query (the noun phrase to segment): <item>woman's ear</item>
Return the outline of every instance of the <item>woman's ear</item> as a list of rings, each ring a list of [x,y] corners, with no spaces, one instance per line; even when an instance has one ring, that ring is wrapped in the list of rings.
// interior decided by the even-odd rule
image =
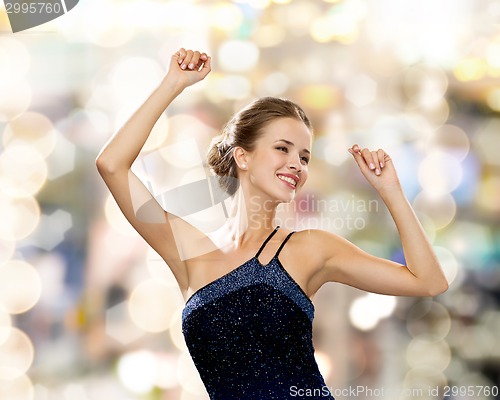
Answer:
[[[248,168],[248,159],[249,157],[248,152],[241,147],[235,147],[234,150],[233,156],[238,167],[239,168],[245,170]]]

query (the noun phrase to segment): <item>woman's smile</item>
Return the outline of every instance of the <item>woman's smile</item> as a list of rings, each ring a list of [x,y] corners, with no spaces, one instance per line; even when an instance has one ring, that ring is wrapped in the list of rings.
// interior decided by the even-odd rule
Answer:
[[[289,174],[277,174],[277,177],[286,185],[291,188],[295,190],[297,185],[299,181],[299,179],[297,176]]]

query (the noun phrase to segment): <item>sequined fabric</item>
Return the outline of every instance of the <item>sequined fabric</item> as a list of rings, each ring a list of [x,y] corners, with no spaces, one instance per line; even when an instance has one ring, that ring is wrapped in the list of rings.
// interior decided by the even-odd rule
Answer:
[[[232,271],[198,290],[188,300],[182,314],[182,328],[189,351],[212,400],[225,400],[318,399],[333,399],[319,371],[314,355],[312,340],[312,323],[314,316],[314,306],[300,287],[291,277],[279,261],[278,254],[289,235],[268,265],[262,265],[256,256]]]

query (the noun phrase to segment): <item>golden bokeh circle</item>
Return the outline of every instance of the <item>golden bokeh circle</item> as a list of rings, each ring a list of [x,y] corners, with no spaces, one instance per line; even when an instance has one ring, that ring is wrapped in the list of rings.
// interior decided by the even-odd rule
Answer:
[[[23,239],[31,234],[39,223],[40,217],[40,209],[38,203],[33,197],[19,198],[12,198],[4,196],[0,192],[0,222],[0,238],[9,241],[14,241]]]
[[[24,113],[17,118],[9,122],[4,129],[2,140],[4,147],[15,145],[29,145],[34,147],[43,157],[47,157],[54,149],[57,139],[57,134],[51,121],[45,115],[35,112],[29,111]]]
[[[27,375],[23,374],[14,379],[4,380],[0,379],[0,399],[19,400],[33,400],[35,393],[33,385],[30,379]]]
[[[34,267],[26,262],[21,260],[12,260],[0,265],[0,307],[2,307],[11,314],[17,314],[25,312],[32,308],[39,300],[41,293],[42,286],[40,276]]]
[[[48,168],[43,156],[32,146],[16,144],[5,148],[4,152],[0,154],[0,186],[5,194],[12,197],[28,197],[34,195],[41,189],[47,178]]]
[[[5,380],[13,380],[22,376],[30,367],[34,358],[34,347],[29,337],[22,331],[17,328],[12,328],[3,343],[0,344],[0,381]]]

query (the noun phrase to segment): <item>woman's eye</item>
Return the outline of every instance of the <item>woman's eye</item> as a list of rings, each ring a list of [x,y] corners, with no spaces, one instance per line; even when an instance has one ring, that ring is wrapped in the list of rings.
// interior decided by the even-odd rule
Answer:
[[[309,158],[307,157],[303,157],[301,158],[305,164],[308,164],[309,162]]]
[[[285,147],[281,146],[276,148],[281,151],[287,152],[289,150]]]

